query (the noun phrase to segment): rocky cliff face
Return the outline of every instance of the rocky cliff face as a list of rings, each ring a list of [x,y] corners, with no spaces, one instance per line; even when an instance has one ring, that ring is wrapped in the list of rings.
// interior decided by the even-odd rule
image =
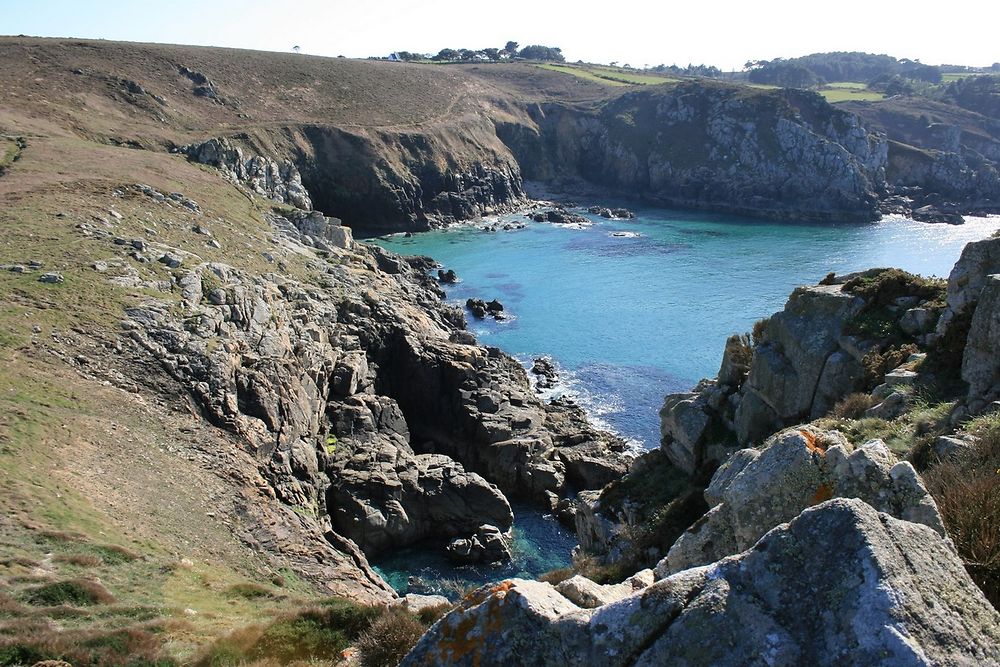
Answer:
[[[495,135],[492,124],[479,116],[407,130],[346,128],[318,125],[244,133],[231,138],[212,139],[180,149],[196,161],[217,167],[230,179],[263,196],[307,210],[315,208],[341,219],[359,234],[372,235],[397,231],[422,231],[457,221],[512,211],[526,203],[518,164]],[[284,155],[281,160],[263,155]]]
[[[176,256],[176,279],[183,299],[180,312],[155,302],[131,309],[125,324],[135,341],[187,388],[211,422],[237,433],[255,455],[274,496],[313,520],[336,549],[353,549],[362,567],[367,567],[353,543],[368,555],[430,537],[484,542],[511,529],[512,515],[505,493],[552,505],[572,489],[595,488],[624,473],[630,460],[620,439],[591,428],[579,408],[543,405],[531,391],[523,368],[497,349],[479,347],[465,330],[463,311],[441,303],[441,292],[426,274],[432,263],[422,258],[403,259],[378,248],[356,244],[337,220],[290,209],[271,215],[279,245],[271,254],[277,271],[256,276],[216,262],[186,266],[183,255]],[[311,285],[283,276],[283,255],[305,255],[318,280]]]
[[[528,179],[579,187],[581,182],[659,203],[781,218],[832,220],[868,220],[877,217],[877,202],[884,185],[887,150],[886,139],[865,129],[854,115],[834,109],[815,94],[799,91],[761,91],[722,85],[691,82],[668,88],[629,92],[590,112],[553,104],[537,106],[530,110],[534,127],[510,123],[498,125],[498,133],[512,149]]]
[[[982,214],[997,211],[1000,204],[1000,123],[985,107],[977,111],[918,97],[899,97],[876,104],[852,103],[845,105],[851,112],[858,114],[866,125],[884,132],[890,138],[886,176],[893,195],[886,203],[889,211],[920,215],[919,209],[929,206],[945,212]]]
[[[661,411],[662,446],[673,464],[692,475],[703,466],[713,467],[726,458],[732,447],[757,442],[782,427],[823,416],[840,400],[851,393],[882,387],[876,397],[882,403],[893,393],[892,386],[912,383],[916,374],[896,366],[923,358],[909,356],[927,348],[933,341],[932,331],[943,310],[944,286],[893,270],[880,269],[854,275],[828,278],[823,285],[795,289],[784,309],[755,326],[754,342],[734,336],[727,345],[718,378],[701,382],[692,392],[668,395]]]

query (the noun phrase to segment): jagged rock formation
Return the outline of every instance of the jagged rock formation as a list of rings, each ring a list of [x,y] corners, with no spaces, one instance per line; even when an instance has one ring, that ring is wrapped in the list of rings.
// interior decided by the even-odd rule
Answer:
[[[900,339],[925,348],[933,340],[932,329],[941,312],[941,289],[933,284],[909,279],[881,269],[824,280],[825,284],[795,289],[783,310],[757,325],[756,345],[735,336],[727,344],[719,374],[716,380],[704,380],[690,392],[667,396],[661,414],[662,446],[675,465],[691,474],[705,466],[714,467],[737,446],[758,442],[780,428],[825,415],[839,400],[851,393],[874,388],[889,368],[872,377],[873,369],[883,362],[881,355],[900,348]],[[885,280],[887,286],[867,293],[865,287]],[[889,384],[903,381],[903,377],[884,379]]]
[[[477,592],[431,628],[401,664],[505,665],[510,664],[702,665],[743,664],[752,655],[772,665],[945,665],[990,664],[1000,660],[1000,617],[968,577],[949,543],[929,528],[881,514],[861,500],[835,499],[806,510],[790,523],[777,526],[749,550],[709,566],[690,569],[662,579],[636,593],[594,609],[581,609],[548,584],[514,580]]]
[[[711,563],[750,547],[774,526],[792,519],[809,506],[833,497],[859,498],[878,510],[908,521],[927,525],[943,536],[944,528],[935,504],[910,463],[897,461],[882,441],[874,440],[855,449],[840,433],[803,429],[778,433],[761,449],[744,449],[733,454],[716,472],[704,494],[712,509],[676,541],[667,556],[656,568],[657,575],[664,576],[697,566]]]
[[[995,115],[991,118],[985,108],[978,111],[919,97],[913,96],[890,99],[876,104],[852,102],[843,106],[861,117],[866,126],[885,133],[889,137],[886,173],[891,195],[886,202],[889,211],[910,215],[925,207],[954,214],[996,212],[1000,206],[1000,129]]]
[[[782,218],[832,220],[869,220],[877,217],[878,194],[882,189],[888,150],[884,137],[868,132],[854,115],[834,109],[817,94],[800,91],[749,91],[745,88],[693,81],[669,88],[627,92],[592,113],[553,104],[533,108],[534,127],[517,124],[500,124],[497,131],[518,158],[526,178],[549,183],[583,181],[660,203]]]
[[[426,258],[403,259],[378,248],[352,243],[349,232],[321,214],[271,214],[283,249],[306,256],[323,277],[319,285],[304,284],[277,273],[251,274],[215,262],[181,267],[177,280],[183,298],[181,315],[155,302],[129,310],[125,324],[133,338],[189,390],[212,422],[238,433],[257,456],[262,473],[279,499],[306,512],[341,541],[354,540],[368,555],[428,537],[469,539],[493,559],[505,554],[486,533],[508,531],[513,520],[505,493],[547,503],[575,488],[596,488],[625,472],[629,462],[624,441],[589,427],[581,410],[561,404],[545,406],[532,394],[524,368],[497,349],[461,343],[464,321],[461,311],[443,304]]]
[[[302,185],[300,173],[289,160],[277,160],[259,155],[246,153],[240,146],[234,145],[230,138],[211,138],[204,142],[181,147],[180,151],[188,155],[194,161],[216,167],[229,179],[248,188],[258,194],[278,202],[286,203],[306,211],[312,210],[312,202],[308,193]]]

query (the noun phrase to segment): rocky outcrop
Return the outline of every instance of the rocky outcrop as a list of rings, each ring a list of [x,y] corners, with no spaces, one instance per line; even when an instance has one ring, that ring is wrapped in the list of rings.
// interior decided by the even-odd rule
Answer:
[[[204,142],[181,147],[179,150],[187,155],[191,160],[218,168],[226,178],[245,187],[258,194],[278,202],[285,203],[306,211],[312,210],[312,203],[309,194],[303,186],[298,169],[288,160],[279,160],[247,152],[227,137],[209,139]]]
[[[674,464],[690,474],[723,461],[736,447],[755,443],[786,426],[823,416],[841,399],[854,392],[869,391],[883,380],[888,384],[897,384],[901,379],[884,375],[896,366],[882,369],[880,365],[892,360],[906,342],[914,350],[927,347],[933,340],[931,328],[941,314],[941,286],[895,270],[877,269],[841,277],[831,276],[816,286],[798,288],[793,292],[783,310],[755,325],[754,342],[735,336],[728,341],[717,380],[704,380],[690,392],[666,396],[661,415],[662,446]]]
[[[875,104],[850,102],[842,106],[859,115],[866,126],[885,133],[889,139],[886,175],[891,196],[887,200],[887,212],[911,215],[918,220],[926,216],[920,209],[933,211],[932,220],[961,222],[960,213],[983,214],[1000,210],[1000,131],[995,118],[980,110],[965,109],[921,96],[899,96]]]
[[[280,273],[250,273],[217,263],[199,263],[187,253],[171,286],[181,297],[179,309],[153,302],[129,310],[125,325],[134,341],[186,388],[209,420],[239,435],[254,455],[273,495],[309,518],[339,551],[356,543],[367,556],[427,538],[468,541],[470,558],[506,558],[512,515],[505,493],[547,504],[579,488],[598,488],[625,471],[631,459],[622,440],[591,427],[579,407],[562,404],[545,405],[532,393],[524,368],[496,348],[483,348],[465,341],[463,312],[443,303],[436,281],[427,274],[434,264],[425,258],[401,258],[379,248],[352,243],[350,232],[320,213],[277,211],[267,214],[277,233],[265,260],[275,262]],[[304,260],[310,280],[304,281],[289,264]]]
[[[666,89],[632,91],[612,99],[595,112],[553,104],[536,106],[532,111],[534,127],[510,123],[499,123],[497,131],[515,154],[527,179],[579,189],[600,187],[660,204],[710,209],[781,218],[829,220],[869,220],[877,217],[878,196],[884,185],[887,145],[884,137],[867,131],[854,115],[835,109],[814,93],[794,90],[762,91],[718,83],[688,82]]]
[[[479,591],[433,626],[404,660],[401,665],[557,665],[576,664],[633,665],[679,664],[694,665],[742,664],[752,655],[774,665],[945,665],[990,664],[1000,660],[1000,618],[968,576],[950,544],[930,528],[891,517],[856,499],[834,499],[808,509],[790,523],[778,526],[747,551],[714,564],[677,573],[619,600],[591,609],[580,608],[548,584],[514,579]]]
[[[778,433],[760,450],[750,449],[741,450],[728,459],[714,475],[705,493],[712,509],[676,541],[655,572],[661,577],[693,567],[708,564],[747,549],[773,527],[792,519],[808,507],[834,497],[859,498],[879,510],[905,520],[924,524],[944,536],[944,527],[934,502],[910,463],[897,461],[882,441],[875,440],[855,449],[841,434],[804,428]]]

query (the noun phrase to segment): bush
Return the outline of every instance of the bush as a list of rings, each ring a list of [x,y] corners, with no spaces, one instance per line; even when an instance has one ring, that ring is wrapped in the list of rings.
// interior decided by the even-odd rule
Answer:
[[[425,632],[427,626],[412,614],[400,609],[389,610],[383,615],[372,623],[371,627],[360,636],[357,643],[360,664],[366,667],[395,667],[417,642]]]
[[[936,501],[947,531],[972,578],[994,606],[1000,609],[1000,423],[996,420],[985,420],[978,425],[973,424],[971,430],[979,439],[971,450],[932,467],[923,474],[926,486]]]
[[[268,625],[242,628],[219,640],[207,648],[192,662],[198,667],[221,667],[268,659],[284,664],[302,660],[339,660],[341,654],[384,612],[379,608],[363,605],[339,598],[332,598],[322,603],[278,618]]]
[[[837,417],[847,419],[859,419],[863,417],[866,411],[874,405],[875,401],[870,395],[862,393],[854,393],[847,396],[834,405],[832,412]]]
[[[558,568],[542,574],[538,578],[539,581],[548,583],[554,586],[572,577],[576,573],[572,567],[565,568]]]
[[[762,344],[765,340],[765,335],[766,327],[769,321],[769,318],[764,318],[756,321],[752,327],[751,336],[752,342],[754,346]]]
[[[36,630],[30,633],[25,632],[15,637],[0,640],[0,667],[13,667],[19,665],[28,665],[45,660],[61,660],[74,665],[98,667],[168,667],[177,664],[173,660],[164,656],[161,641],[149,626],[137,626],[107,632],[99,631],[76,631]]]
[[[273,592],[266,587],[259,584],[246,582],[248,583],[241,583],[230,586],[226,591],[226,596],[248,599],[270,598],[274,596]]]
[[[38,606],[56,606],[66,604],[78,606],[85,606],[114,603],[115,599],[111,593],[99,583],[84,579],[76,579],[47,584],[28,590],[24,598],[27,603]]]

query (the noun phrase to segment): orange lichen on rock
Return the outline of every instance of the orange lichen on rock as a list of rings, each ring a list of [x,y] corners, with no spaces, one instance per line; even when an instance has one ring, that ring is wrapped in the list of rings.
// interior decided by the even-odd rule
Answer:
[[[811,505],[815,505],[830,500],[833,496],[833,490],[827,483],[821,483],[814,494],[811,500]]]
[[[799,433],[805,441],[807,447],[810,451],[818,454],[825,458],[827,445],[814,433],[806,430],[800,430]]]
[[[441,625],[442,635],[438,643],[435,658],[428,664],[452,664],[462,661],[465,657],[471,656],[474,665],[479,663],[479,654],[483,651],[486,644],[503,630],[504,618],[501,612],[506,595],[513,587],[513,582],[507,580],[490,588],[483,604],[473,609],[468,609],[463,612],[454,612],[463,616],[456,622],[449,623],[447,617]],[[470,601],[468,596],[465,601]]]

